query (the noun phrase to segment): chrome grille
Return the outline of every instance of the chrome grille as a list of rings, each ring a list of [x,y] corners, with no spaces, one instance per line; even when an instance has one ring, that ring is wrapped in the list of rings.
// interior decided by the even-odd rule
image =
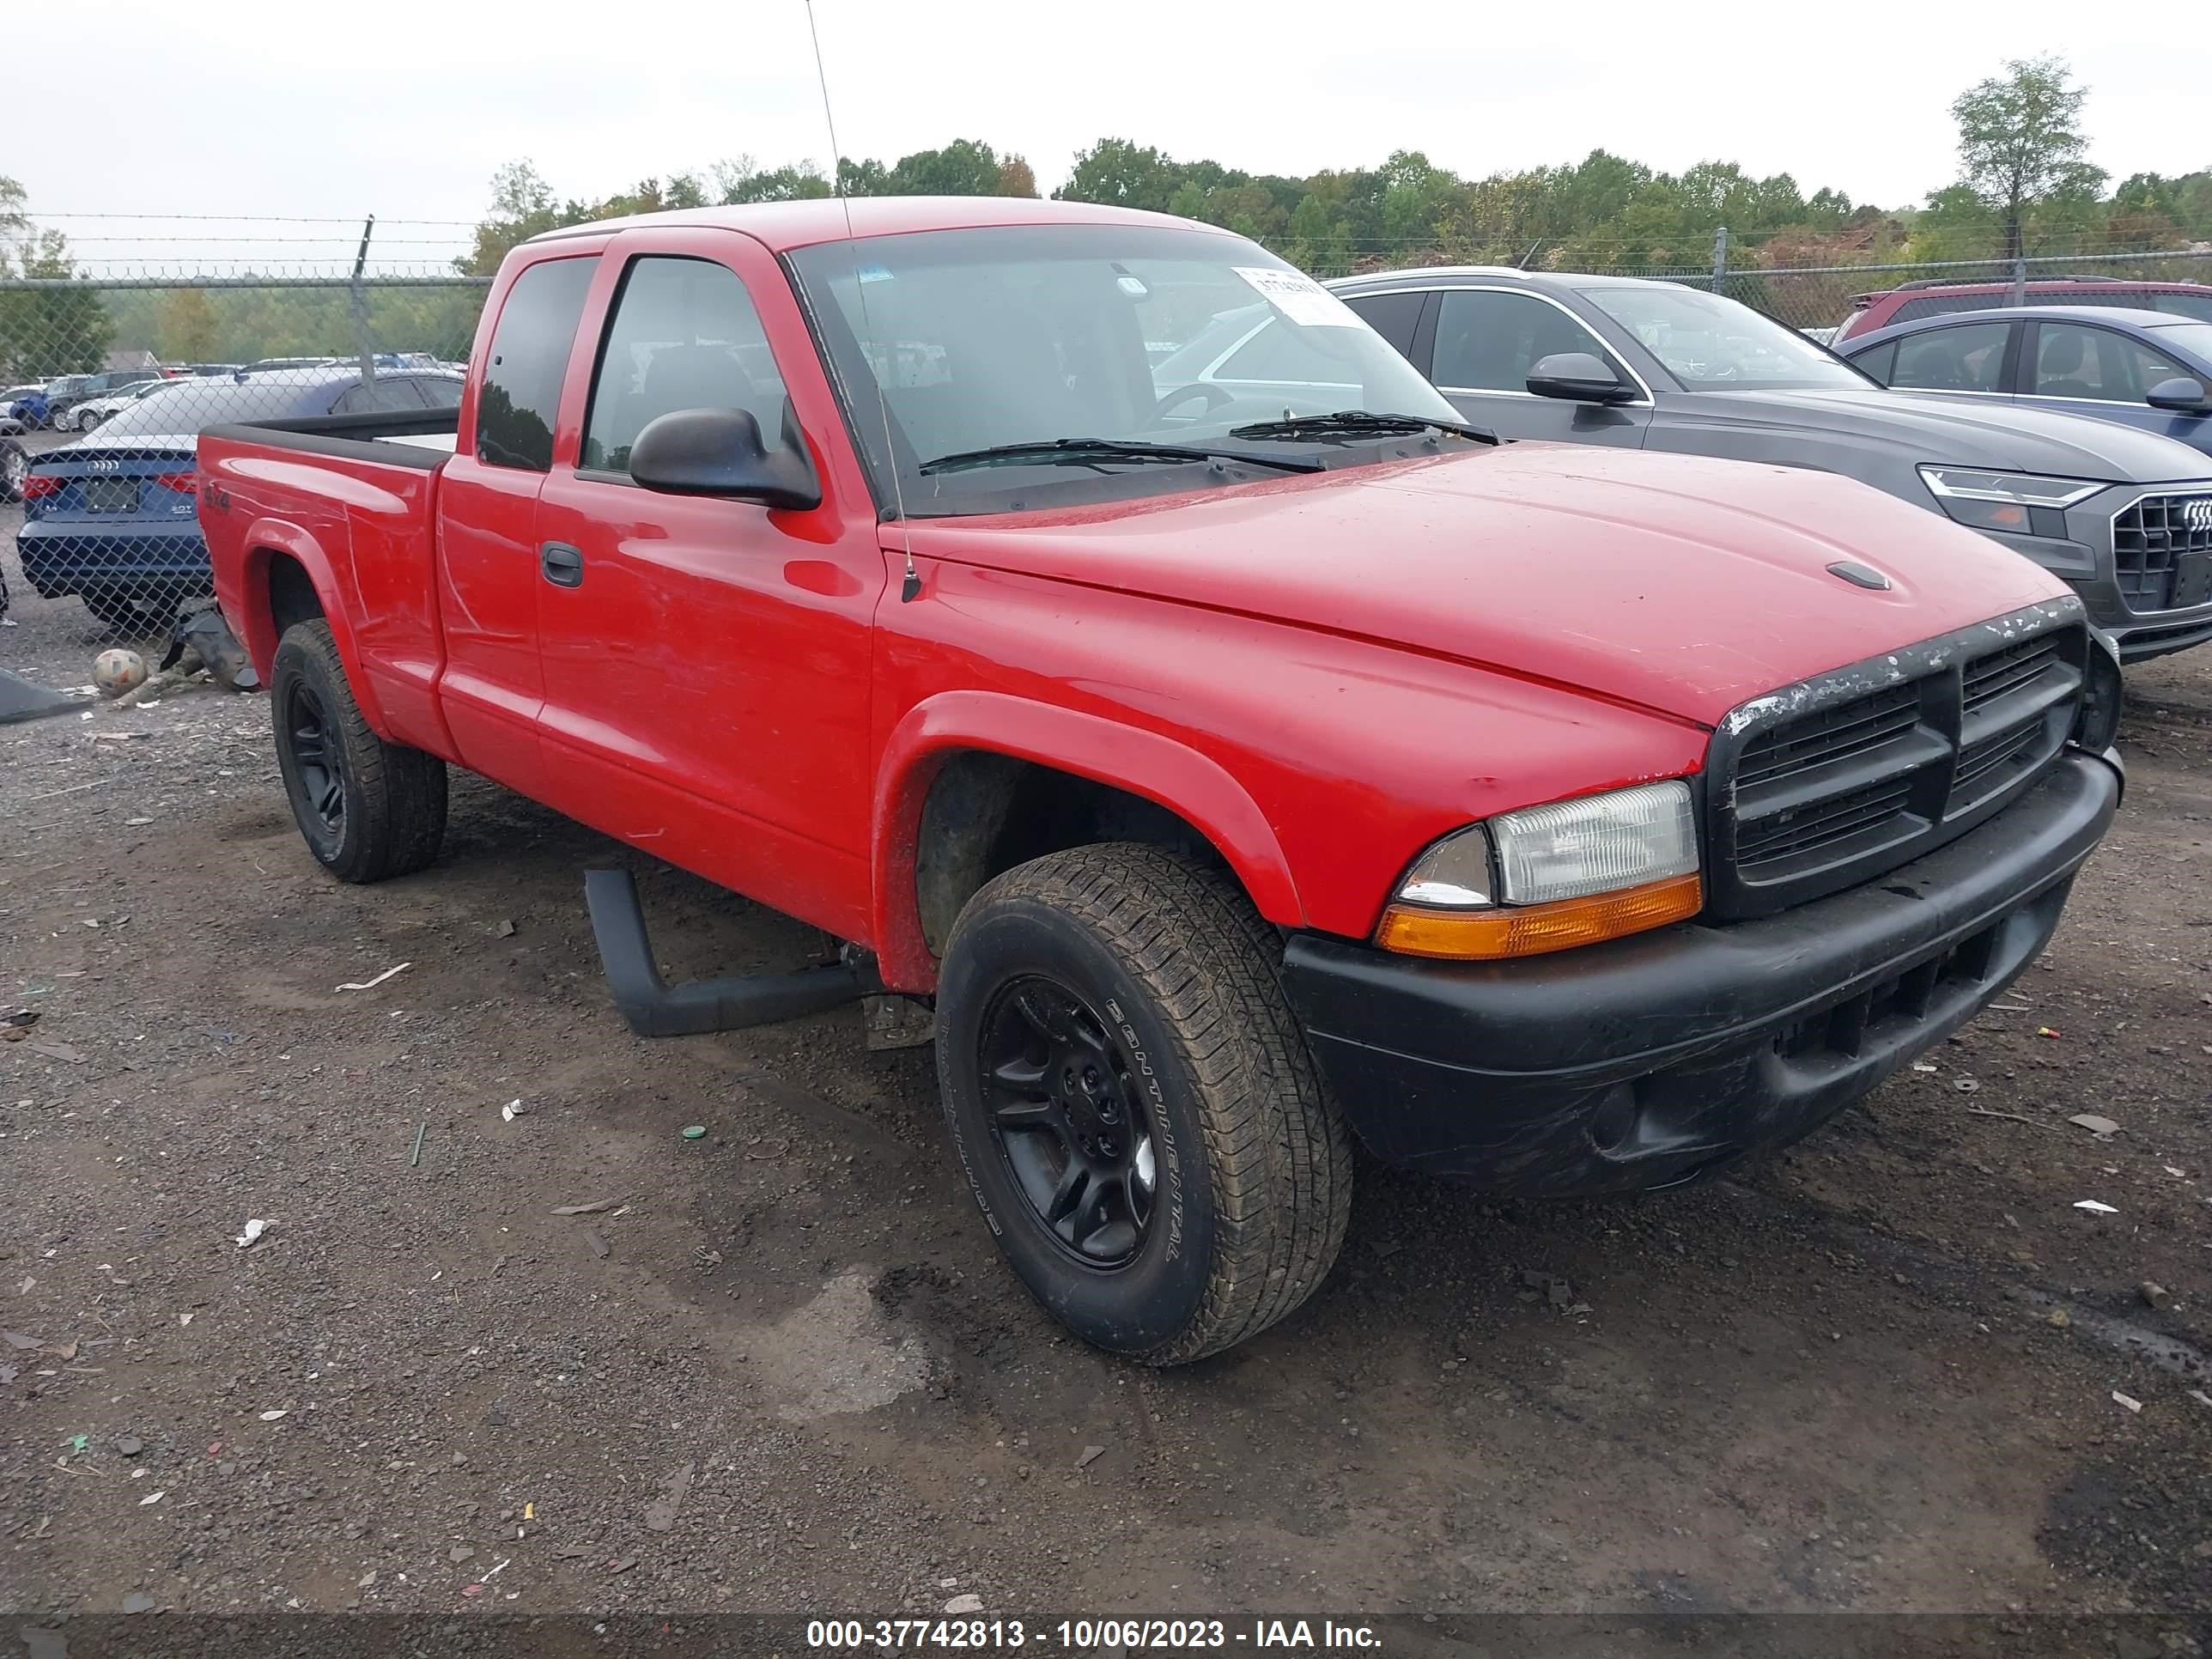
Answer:
[[[2114,554],[2117,580],[2124,603],[2135,612],[2152,612],[2190,606],[2212,598],[2212,494],[2146,495],[2121,510],[2113,520]]]
[[[1714,746],[1708,913],[1718,918],[1765,914],[1856,884],[1927,853],[1978,823],[2029,783],[2061,751],[2078,712],[2089,644],[2076,602],[2063,601],[1949,635],[1757,699],[1725,724]]]

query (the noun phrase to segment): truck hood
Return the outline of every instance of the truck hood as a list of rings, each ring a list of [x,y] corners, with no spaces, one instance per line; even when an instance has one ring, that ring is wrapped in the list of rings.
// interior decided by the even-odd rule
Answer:
[[[2069,598],[2062,582],[1977,532],[1846,478],[1783,467],[1582,447],[1528,443],[1160,498],[1051,511],[918,521],[909,526],[915,554],[1369,638],[1538,682],[1571,687],[1709,726],[1752,696],[2038,602]],[[1874,567],[1892,581],[1887,591],[1853,585],[1826,568],[1845,559]],[[886,548],[903,546],[902,526],[883,526]]]
[[[2137,483],[2203,478],[2212,467],[2203,454],[2173,439],[2105,419],[1941,394],[1893,392],[1870,386],[1833,389],[1678,394],[1662,397],[1662,429],[1719,428],[1804,435],[1808,447],[1787,457],[1808,466],[1822,464],[1817,446],[1881,447],[1900,452],[1907,461],[2051,475],[2091,481]]]

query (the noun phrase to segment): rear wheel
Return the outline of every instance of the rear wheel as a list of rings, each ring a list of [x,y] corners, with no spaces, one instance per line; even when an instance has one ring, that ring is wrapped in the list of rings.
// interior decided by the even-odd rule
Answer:
[[[31,462],[28,452],[19,444],[0,440],[0,502],[14,502],[21,500]]]
[[[82,432],[88,432],[95,428],[104,418],[100,410],[92,408],[86,408],[76,412],[76,430]]]
[[[317,860],[343,880],[361,884],[416,872],[435,860],[447,817],[447,781],[444,762],[417,750],[385,742],[369,726],[351,692],[327,622],[298,623],[287,631],[276,653],[270,687],[280,772],[300,830]]]
[[[1150,847],[1106,844],[1050,855],[995,878],[964,908],[945,952],[938,996],[938,1058],[945,1109],[971,1191],[1013,1270],[1052,1314],[1087,1341],[1154,1364],[1186,1362],[1235,1345],[1291,1312],[1320,1285],[1340,1248],[1351,1199],[1352,1159],[1342,1118],[1327,1097],[1279,984],[1279,941],[1234,883],[1218,872]]]

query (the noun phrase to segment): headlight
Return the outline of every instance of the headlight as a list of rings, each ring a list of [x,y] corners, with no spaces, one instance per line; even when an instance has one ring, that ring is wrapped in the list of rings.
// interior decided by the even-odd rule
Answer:
[[[1975,528],[2057,538],[2064,535],[2063,510],[2106,488],[2106,484],[2071,479],[1923,465],[1919,474],[1950,518]]]
[[[1401,953],[1468,959],[1518,957],[1564,949],[1687,919],[1702,907],[1698,844],[1690,787],[1679,779],[1507,813],[1445,837],[1414,863],[1377,929],[1376,944]]]

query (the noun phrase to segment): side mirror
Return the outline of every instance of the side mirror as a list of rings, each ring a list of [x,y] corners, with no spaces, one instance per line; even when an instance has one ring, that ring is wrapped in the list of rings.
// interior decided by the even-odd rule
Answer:
[[[1638,394],[1635,386],[1620,380],[1603,361],[1589,352],[1555,353],[1538,360],[1531,368],[1525,383],[1527,391],[1534,395],[1578,402],[1612,404],[1634,400]]]
[[[2179,376],[2161,381],[2152,387],[2146,395],[2145,402],[2151,407],[2179,412],[2197,414],[2212,413],[2212,394],[2201,381],[2189,376]]]
[[[629,472],[636,484],[656,492],[754,501],[772,508],[810,509],[821,505],[821,489],[787,404],[783,447],[772,453],[766,449],[755,415],[736,408],[676,410],[655,418],[637,435],[630,452]]]

